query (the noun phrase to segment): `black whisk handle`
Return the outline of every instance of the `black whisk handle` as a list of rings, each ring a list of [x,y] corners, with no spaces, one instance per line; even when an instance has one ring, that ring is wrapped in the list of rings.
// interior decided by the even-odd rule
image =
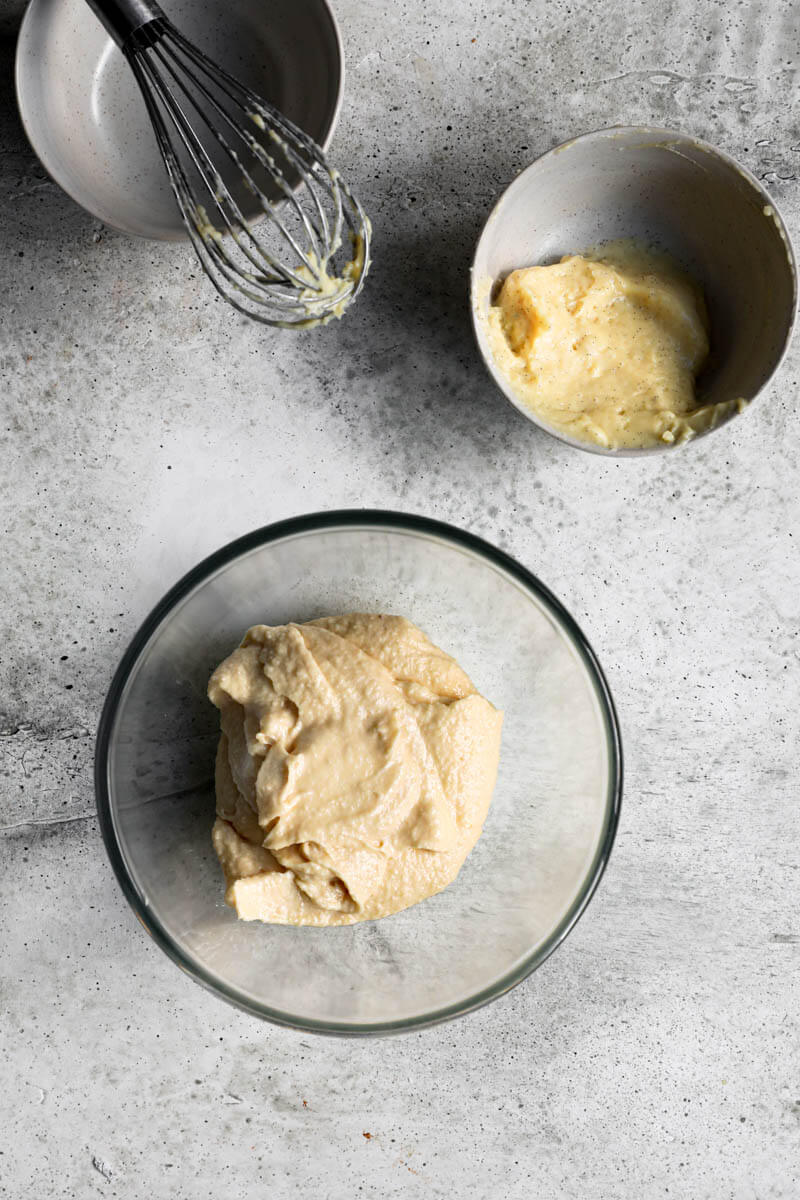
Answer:
[[[132,49],[133,43],[148,44],[148,34],[156,32],[157,28],[147,29],[156,22],[164,23],[166,19],[162,9],[152,0],[87,0],[89,5],[101,21],[117,44],[124,50]]]

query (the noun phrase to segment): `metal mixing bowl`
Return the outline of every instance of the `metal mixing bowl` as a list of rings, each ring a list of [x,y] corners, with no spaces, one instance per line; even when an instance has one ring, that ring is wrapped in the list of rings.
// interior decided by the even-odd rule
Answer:
[[[751,174],[723,152],[684,134],[653,128],[616,127],[582,135],[544,154],[518,176],[500,198],[489,217],[478,242],[471,273],[472,312],[478,346],[494,381],[519,411],[546,431],[577,448],[619,457],[668,452],[675,448],[662,444],[645,449],[608,449],[572,438],[545,423],[518,395],[493,360],[486,320],[493,285],[517,268],[557,261],[566,254],[579,253],[607,241],[632,238],[670,254],[704,290],[710,321],[711,356],[697,383],[698,405],[740,399],[751,402],[764,390],[782,360],[794,324],[796,304],[796,265],[786,229],[770,196]]]

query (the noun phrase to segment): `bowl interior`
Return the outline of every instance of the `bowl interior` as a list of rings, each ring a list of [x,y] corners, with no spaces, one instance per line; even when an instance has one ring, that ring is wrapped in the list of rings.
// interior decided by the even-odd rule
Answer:
[[[143,100],[129,66],[84,0],[32,0],[22,26],[17,53],[17,88],[21,115],[31,142],[47,171],[69,194],[104,223],[129,233],[164,239],[181,239],[186,236],[166,175]],[[303,0],[302,6],[288,0],[166,0],[162,6],[178,28],[206,54],[274,104],[323,146],[328,143],[338,111],[342,79],[340,46],[334,20],[325,0]],[[240,190],[247,217],[254,215],[253,200]]]
[[[704,289],[711,325],[711,357],[697,384],[701,403],[754,398],[778,365],[792,327],[795,304],[794,264],[787,235],[764,190],[731,160],[688,137],[662,130],[607,130],[581,137],[541,157],[512,183],[492,213],[479,242],[473,267],[472,290],[478,340],[483,354],[499,385],[529,415],[510,393],[494,368],[483,322],[488,306],[487,281],[501,279],[514,268],[554,261],[613,239],[634,238],[671,254]]]
[[[133,903],[165,949],[218,992],[260,1014],[302,1025],[354,1031],[421,1022],[460,1010],[511,985],[552,949],[589,894],[614,833],[618,777],[614,733],[597,674],[567,616],[500,565],[443,535],[380,525],[310,529],[243,551],[190,590],[163,616],[155,618],[122,687],[111,695],[106,719],[107,761],[102,746],[98,763],[100,791],[108,794],[107,840]],[[206,683],[213,668],[253,622],[277,623],[355,610],[406,614],[462,663],[480,689],[505,712],[500,776],[483,836],[453,886],[424,903],[375,923],[323,930],[241,923],[224,903],[221,873],[209,842],[214,806],[212,773],[219,715],[206,699]]]

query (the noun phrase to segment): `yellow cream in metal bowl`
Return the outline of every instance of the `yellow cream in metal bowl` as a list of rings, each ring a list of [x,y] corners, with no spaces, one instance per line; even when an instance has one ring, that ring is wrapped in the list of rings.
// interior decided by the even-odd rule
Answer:
[[[695,380],[709,354],[708,321],[702,292],[670,259],[628,241],[609,244],[592,256],[570,255],[555,264],[515,270],[506,277],[488,313],[490,348],[498,369],[505,375],[517,397],[545,423],[574,438],[609,448],[638,448],[682,442],[715,424],[739,404],[736,400],[705,406],[696,404]]]

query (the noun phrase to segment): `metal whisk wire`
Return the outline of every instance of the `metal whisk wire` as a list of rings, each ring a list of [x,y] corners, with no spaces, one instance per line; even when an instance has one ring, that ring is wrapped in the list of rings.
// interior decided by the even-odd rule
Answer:
[[[88,0],[123,50],[143,95],[164,164],[186,228],[201,265],[220,295],[240,312],[264,323],[286,327],[306,327],[338,317],[361,291],[369,262],[370,224],[358,200],[315,142],[276,108],[215,63],[188,41],[150,0]],[[334,261],[345,257],[350,242],[349,260],[338,269]]]

